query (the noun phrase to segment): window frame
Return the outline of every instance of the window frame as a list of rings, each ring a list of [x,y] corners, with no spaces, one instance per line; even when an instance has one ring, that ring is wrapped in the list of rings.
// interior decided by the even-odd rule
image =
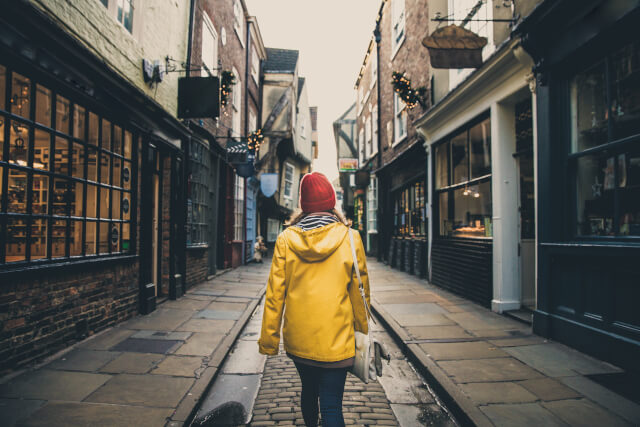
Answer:
[[[407,137],[408,133],[407,124],[408,120],[407,116],[408,114],[406,105],[397,92],[394,92],[394,100],[393,104],[394,110],[394,118],[393,122],[394,130],[394,140],[392,144],[392,147],[400,143]],[[398,133],[399,128],[398,122],[402,122],[402,126],[405,131],[401,134]]]
[[[213,23],[206,12],[203,12],[202,34],[201,36],[202,40],[201,59],[202,65],[206,67],[210,75],[214,76],[218,75],[219,45],[218,46],[219,41],[218,34]],[[211,36],[213,41],[213,51],[212,66],[211,69],[205,61],[204,49],[205,43],[205,28]]]
[[[233,86],[232,93],[232,131],[234,137],[241,137],[242,133],[242,81],[236,68],[233,67],[232,71],[236,77],[236,82]]]
[[[371,115],[369,115],[365,120],[364,128],[365,130],[365,156],[368,160],[371,157],[372,153],[372,134],[371,119]]]
[[[244,20],[244,11],[240,0],[233,0],[233,27],[236,34],[243,48],[244,48],[245,44],[244,39],[244,27],[245,23]]]
[[[251,74],[253,79],[256,84],[259,84],[260,64],[260,59],[256,49],[254,48],[252,49],[251,64]]]
[[[379,136],[378,121],[378,108],[376,104],[372,109],[371,116],[371,125],[372,131],[371,129],[372,139],[372,149],[371,156],[377,155],[378,151],[378,141]]]
[[[569,227],[565,234],[566,239],[582,242],[619,242],[640,243],[640,235],[626,235],[620,234],[621,196],[623,189],[619,185],[619,167],[618,160],[619,156],[631,152],[640,142],[640,132],[632,135],[620,136],[615,135],[615,120],[613,116],[612,95],[615,90],[613,56],[629,44],[640,45],[640,40],[636,39],[627,39],[614,50],[609,50],[598,55],[591,55],[588,60],[576,61],[571,69],[567,71],[561,84],[560,90],[565,100],[563,111],[564,116],[568,124],[563,135],[565,142],[563,151],[566,161],[565,177],[569,203],[567,210],[567,214],[565,218]],[[613,181],[614,185],[612,197],[613,197],[612,219],[613,235],[579,234],[578,177],[578,162],[583,158],[601,155],[615,159]],[[577,143],[574,139],[574,132],[573,113],[572,80],[580,74],[597,67],[601,62],[604,66],[604,84],[606,108],[606,141],[601,144],[578,151]],[[604,191],[604,183],[601,183]]]
[[[245,194],[244,195],[245,187],[245,178],[235,175],[234,184],[234,241],[244,241],[244,216]]]
[[[490,165],[491,172],[482,176],[472,177],[472,170],[471,140],[470,133],[471,129],[477,125],[487,120],[489,124],[488,128],[491,129],[491,116],[488,111],[481,114],[454,131],[439,142],[431,146],[430,151],[435,153],[439,149],[446,146],[446,181],[443,186],[437,187],[438,175],[437,156],[434,154],[432,161],[433,168],[432,179],[433,198],[432,205],[433,220],[432,223],[434,237],[440,239],[469,239],[486,240],[488,241],[493,239],[493,226],[492,213],[489,215],[491,219],[491,236],[464,236],[448,235],[444,234],[440,228],[441,221],[440,214],[440,194],[447,193],[447,219],[451,219],[453,212],[455,200],[454,195],[456,190],[472,188],[488,182],[491,200],[491,208],[493,213],[492,175],[493,169],[493,164]],[[462,134],[466,134],[466,163],[467,179],[454,184],[454,173],[452,167],[453,162],[452,157],[451,142]],[[490,141],[490,149],[492,149],[491,145],[494,141]]]
[[[294,182],[295,166],[290,163],[285,161],[283,171],[283,197],[288,200],[293,200],[293,190],[294,192],[293,186]],[[291,171],[291,180],[287,179],[287,171],[289,168]],[[286,190],[287,186],[286,185],[288,181],[291,185],[290,186],[290,191],[288,195]]]
[[[379,198],[378,178],[375,175],[371,176],[369,185],[367,189],[367,234],[378,234],[377,219],[377,213]]]
[[[406,39],[406,5],[405,0],[391,0],[392,15],[391,26],[391,30],[392,50],[391,59],[393,59]],[[401,27],[401,31],[397,29]]]
[[[139,18],[139,14],[135,12],[137,9],[135,4],[137,0],[99,0],[100,2],[107,11],[107,12],[120,26],[126,30],[126,32],[132,36],[136,36],[140,25],[138,23]],[[118,16],[118,8],[120,2],[129,2],[131,9],[131,29],[127,28]],[[124,13],[123,15],[123,21],[124,19]]]
[[[30,267],[82,262],[90,260],[136,255],[137,246],[137,207],[138,135],[134,132],[90,101],[77,96],[47,77],[37,78],[19,67],[0,65],[4,73],[4,88],[7,94],[11,93],[15,72],[29,83],[23,86],[28,95],[29,114],[15,114],[11,102],[0,109],[0,118],[4,125],[0,146],[0,241],[0,271],[10,271]],[[11,160],[11,129],[14,123],[27,130],[27,160],[22,164]],[[8,221],[21,221],[25,229],[22,243],[24,247],[14,260],[8,261],[9,233],[13,234]],[[16,211],[9,202],[9,179],[24,179],[24,210]],[[48,97],[46,116],[38,116],[40,93]],[[88,199],[89,190],[95,190],[95,208],[90,216]],[[44,237],[44,255],[34,255],[34,245]],[[46,197],[40,211],[34,209],[36,190],[39,197]],[[108,205],[106,216],[102,215],[102,193],[106,194]],[[103,177],[102,158],[108,159],[108,180]],[[44,227],[46,236],[34,237],[34,227]],[[89,172],[89,165],[95,155],[95,182]],[[54,239],[59,240],[64,249],[54,254]],[[94,238],[89,241],[87,224],[95,226]],[[45,136],[45,146],[37,146],[37,134]],[[64,108],[65,122],[58,121],[59,107]],[[44,187],[36,186],[36,179],[44,178]],[[101,224],[106,224],[106,235],[100,236]],[[128,225],[128,240],[126,244],[123,232]],[[62,193],[56,192],[56,188],[62,189]],[[37,161],[46,158],[46,163]],[[102,243],[107,247],[101,251]],[[117,240],[113,242],[114,233]]]
[[[208,195],[209,188],[207,183],[211,168],[209,157],[209,150],[205,143],[193,137],[189,144],[189,174],[187,202],[191,204],[191,209],[192,215],[187,215],[185,222],[188,231],[186,241],[187,247],[203,247],[208,246],[209,241],[208,232],[208,220],[207,215],[210,205]],[[193,214],[196,210],[197,205],[202,208],[200,222],[193,222]],[[200,239],[195,240],[191,239],[194,226],[200,227]],[[202,201],[200,197],[204,198]]]

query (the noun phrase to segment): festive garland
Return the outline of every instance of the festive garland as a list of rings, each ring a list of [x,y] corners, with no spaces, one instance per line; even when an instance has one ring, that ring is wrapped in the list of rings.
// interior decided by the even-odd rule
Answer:
[[[220,101],[222,106],[226,106],[228,102],[228,97],[231,92],[231,86],[236,84],[235,76],[232,71],[225,71],[227,70],[221,72],[221,99]]]
[[[426,107],[425,97],[427,90],[424,86],[413,89],[411,86],[411,80],[406,77],[405,73],[401,73],[394,71],[392,75],[393,78],[392,83],[394,91],[398,93],[403,102],[406,104],[409,109],[413,109],[416,105],[420,104],[422,107]]]
[[[262,129],[258,129],[250,134],[248,137],[248,146],[249,150],[251,150],[257,153],[260,147],[264,141],[264,136],[262,132]]]

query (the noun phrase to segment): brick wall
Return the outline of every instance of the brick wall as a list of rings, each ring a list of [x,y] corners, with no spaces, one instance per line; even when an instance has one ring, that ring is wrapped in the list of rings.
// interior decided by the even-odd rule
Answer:
[[[209,251],[205,248],[188,248],[186,252],[186,261],[187,265],[186,274],[186,287],[189,288],[206,280],[208,276],[209,266],[208,261]]]
[[[52,354],[80,339],[137,315],[138,305],[138,264],[135,259],[78,265],[46,274],[38,273],[20,273],[5,282],[0,290],[0,372],[20,367]]]

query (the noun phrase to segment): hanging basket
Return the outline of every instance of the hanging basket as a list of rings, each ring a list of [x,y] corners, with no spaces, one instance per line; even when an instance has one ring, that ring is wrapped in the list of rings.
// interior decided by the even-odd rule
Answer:
[[[450,25],[438,29],[428,36],[423,39],[422,43],[429,51],[431,66],[434,68],[457,69],[462,68],[479,68],[482,64],[482,50],[487,43],[487,38],[479,36],[471,31],[456,25]]]

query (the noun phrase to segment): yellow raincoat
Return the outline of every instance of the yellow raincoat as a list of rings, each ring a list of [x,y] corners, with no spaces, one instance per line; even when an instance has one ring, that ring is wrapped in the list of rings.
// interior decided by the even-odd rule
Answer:
[[[357,278],[354,269],[348,229],[344,224],[339,222],[306,231],[294,226],[290,227],[280,234],[276,242],[266,293],[261,335],[258,342],[260,354],[278,355],[281,322],[284,312],[283,338],[286,352],[301,358],[324,362],[333,362],[355,357],[354,329],[367,333],[366,314],[359,291]],[[359,233],[354,231],[354,240],[361,277],[364,285],[366,298],[369,304],[369,286],[364,249]]]

